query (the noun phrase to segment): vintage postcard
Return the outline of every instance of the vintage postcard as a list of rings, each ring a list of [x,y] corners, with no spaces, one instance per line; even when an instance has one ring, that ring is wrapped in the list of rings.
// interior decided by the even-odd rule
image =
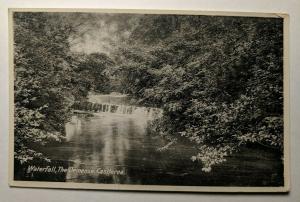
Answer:
[[[289,192],[289,159],[288,42],[288,15],[282,14],[145,10],[50,9],[9,9],[10,45],[10,186],[90,189],[208,192]]]

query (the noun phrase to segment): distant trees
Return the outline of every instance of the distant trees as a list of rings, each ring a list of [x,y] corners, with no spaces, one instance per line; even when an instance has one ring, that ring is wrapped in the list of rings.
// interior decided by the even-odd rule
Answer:
[[[87,89],[97,92],[105,93],[109,93],[111,88],[110,83],[110,78],[111,74],[110,70],[114,64],[114,60],[113,62],[106,54],[102,53],[91,53],[93,54],[85,55],[81,55],[82,59],[82,61],[78,64],[78,68],[75,71],[81,75],[84,79],[85,84],[83,83],[77,85],[82,86],[85,86],[89,88]]]
[[[209,172],[212,166],[226,160],[226,156],[237,150],[242,145],[250,142],[274,148],[282,151],[283,139],[283,52],[282,19],[232,17],[196,16],[164,16],[146,15],[132,33],[132,39],[126,48],[120,49],[120,70],[123,75],[123,89],[137,99],[139,103],[161,107],[164,111],[164,116],[155,122],[153,129],[155,133],[160,134],[172,141],[180,140],[189,140],[198,149],[198,153],[191,157],[192,161],[198,160],[202,163],[203,171]]]

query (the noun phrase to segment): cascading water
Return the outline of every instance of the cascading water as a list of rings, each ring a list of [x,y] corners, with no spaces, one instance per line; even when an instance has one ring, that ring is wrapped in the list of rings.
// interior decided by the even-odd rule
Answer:
[[[100,112],[104,112],[122,114],[129,114],[135,116],[139,116],[142,118],[146,117],[147,119],[151,119],[159,117],[162,115],[162,110],[158,108],[145,107],[133,106],[129,105],[128,97],[125,95],[111,93],[113,94],[105,95],[89,95],[88,101],[92,104],[88,107],[91,111]]]

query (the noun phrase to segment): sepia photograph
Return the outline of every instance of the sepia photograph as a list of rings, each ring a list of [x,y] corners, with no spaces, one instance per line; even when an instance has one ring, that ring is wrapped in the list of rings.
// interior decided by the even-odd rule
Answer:
[[[10,186],[63,188],[158,191],[227,192],[289,192],[289,133],[287,43],[287,15],[279,14],[145,10],[32,9],[10,9],[10,157]]]

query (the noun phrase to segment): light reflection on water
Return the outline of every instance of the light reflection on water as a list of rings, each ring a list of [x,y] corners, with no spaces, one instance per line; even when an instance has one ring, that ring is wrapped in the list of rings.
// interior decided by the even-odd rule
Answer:
[[[134,107],[126,105],[125,96],[117,96],[117,101],[106,95],[104,98],[99,95],[89,100],[95,103],[100,103],[105,102],[107,105],[112,103],[119,106],[123,109],[112,113],[110,111],[93,113],[93,117],[85,118],[77,116],[73,116],[71,122],[66,124],[66,138],[68,143],[72,145],[72,153],[68,160],[72,162],[72,168],[89,169],[96,169],[100,168],[106,170],[116,170],[123,171],[126,175],[119,175],[102,176],[97,173],[93,174],[82,174],[75,172],[67,172],[66,181],[79,182],[97,182],[106,181],[114,183],[130,183],[130,179],[127,173],[129,169],[140,166],[145,157],[140,155],[147,150],[151,150],[155,151],[157,147],[153,140],[147,134],[147,126],[150,121],[159,115],[158,110],[144,107]],[[125,108],[132,108],[129,114]]]
[[[174,147],[170,148],[166,151],[160,152],[156,149],[166,144],[159,136],[149,135],[147,129],[149,122],[156,117],[161,115],[162,112],[158,109],[132,106],[128,105],[128,99],[124,95],[90,95],[89,101],[98,105],[105,103],[105,110],[89,110],[85,112],[94,116],[88,116],[82,115],[83,111],[78,110],[78,115],[72,117],[72,120],[66,124],[66,142],[60,144],[44,147],[41,150],[56,164],[77,169],[95,169],[118,171],[124,172],[122,175],[117,174],[89,173],[67,172],[61,181],[75,182],[129,184],[172,185],[235,186],[243,185],[256,186],[265,186],[269,184],[276,185],[282,183],[282,164],[277,154],[272,151],[267,151],[263,148],[245,148],[235,156],[231,157],[224,164],[215,167],[211,173],[207,173],[201,172],[201,166],[197,163],[191,161],[190,157],[196,153],[191,145],[177,143]],[[106,110],[113,106],[119,106],[116,111]],[[47,179],[43,174],[40,179]]]

